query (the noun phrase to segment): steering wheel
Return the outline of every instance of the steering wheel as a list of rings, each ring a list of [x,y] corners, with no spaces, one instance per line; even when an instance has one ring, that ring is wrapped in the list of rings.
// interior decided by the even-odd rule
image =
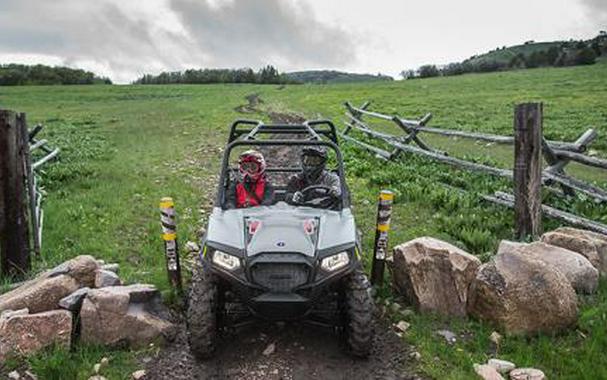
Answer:
[[[340,200],[338,196],[332,195],[332,188],[328,186],[324,185],[312,185],[300,190],[304,198],[302,205],[305,205],[314,207],[331,208],[335,207]],[[314,192],[318,193],[314,198],[308,199],[308,197]]]

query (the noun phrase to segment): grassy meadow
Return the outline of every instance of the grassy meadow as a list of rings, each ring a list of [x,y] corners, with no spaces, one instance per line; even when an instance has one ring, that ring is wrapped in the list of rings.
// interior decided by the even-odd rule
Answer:
[[[341,127],[344,100],[359,104],[370,99],[371,109],[412,118],[431,112],[435,115],[430,125],[511,135],[514,104],[529,101],[544,101],[544,133],[549,139],[573,141],[591,125],[600,132],[592,147],[593,153],[607,158],[607,61],[589,67],[551,68],[406,81],[331,85],[205,85],[0,87],[0,107],[26,112],[30,124],[41,122],[47,126],[41,136],[62,149],[59,161],[46,167],[44,182],[46,191],[43,254],[34,264],[38,271],[79,254],[91,254],[106,261],[121,263],[121,277],[130,282],[138,281],[156,284],[169,297],[159,226],[157,204],[162,196],[173,196],[179,215],[179,240],[196,240],[196,230],[205,225],[229,123],[236,118],[268,119],[265,112],[243,115],[234,110],[250,93],[260,94],[262,111],[291,112],[310,118],[331,118]],[[478,201],[478,195],[511,188],[508,182],[488,176],[462,171],[404,153],[400,161],[386,164],[344,142],[347,171],[358,223],[364,234],[364,248],[371,254],[377,192],[384,187],[397,192],[390,238],[391,246],[425,234],[449,241],[488,261],[500,239],[512,238],[512,211]],[[603,280],[599,294],[583,299],[578,327],[563,335],[526,338],[505,338],[498,357],[544,370],[550,379],[607,379],[607,367],[598,364],[604,361],[607,342],[607,283]],[[452,320],[418,314],[409,317],[412,327],[403,339],[421,353],[418,371],[431,378],[466,379],[473,378],[472,363],[486,361],[491,355],[488,338],[492,327],[474,321]],[[116,364],[111,379],[127,379],[136,365],[134,353],[84,347],[70,353],[52,350],[29,360],[33,369],[43,379],[87,379],[93,363],[106,355]],[[457,156],[505,167],[512,167],[511,148],[427,135],[424,140]],[[544,202],[607,223],[607,207],[596,204],[581,196],[562,200],[546,192]],[[607,188],[607,173],[571,165],[571,173]],[[465,337],[451,347],[434,332],[445,327]],[[546,218],[545,229],[557,227],[560,223]],[[381,294],[392,299],[388,287]]]

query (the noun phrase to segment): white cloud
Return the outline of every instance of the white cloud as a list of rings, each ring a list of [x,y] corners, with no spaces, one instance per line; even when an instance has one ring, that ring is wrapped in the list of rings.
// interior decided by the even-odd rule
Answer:
[[[155,73],[165,70],[179,70],[191,67],[255,67],[280,62],[282,71],[314,64],[339,66],[354,59],[354,52],[346,32],[317,22],[307,4],[289,4],[281,0],[245,0],[219,1],[160,0],[127,2],[115,0],[99,0],[95,2],[85,2],[77,0],[1,0],[0,5],[0,57],[2,61],[21,56],[23,62],[29,56],[60,57],[62,64],[77,66],[110,76],[118,82],[129,82],[144,73]],[[40,59],[45,63],[59,63],[54,59]],[[340,48],[332,45],[340,40]]]
[[[446,63],[463,59],[499,46],[518,44],[530,39],[549,40],[592,37],[601,29],[607,29],[607,0],[512,0],[505,2],[478,0],[436,0],[414,1],[374,0],[126,0],[0,0],[0,62],[15,62],[61,64],[80,67],[108,76],[119,82],[128,82],[145,73],[205,67],[259,67],[265,64],[276,64],[281,71],[327,68],[396,75],[401,69],[414,68],[426,63]]]

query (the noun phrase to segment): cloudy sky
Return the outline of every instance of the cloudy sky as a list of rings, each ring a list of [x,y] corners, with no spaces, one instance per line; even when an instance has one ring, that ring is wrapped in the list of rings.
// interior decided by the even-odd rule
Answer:
[[[127,83],[146,73],[189,68],[240,67],[258,68],[266,64],[273,64],[283,71],[325,68],[396,75],[402,70],[428,63],[442,64],[461,60],[500,46],[518,44],[528,40],[544,41],[574,38],[590,38],[607,28],[607,0],[354,0],[0,0],[0,62],[42,63],[83,68],[111,78],[118,83]]]

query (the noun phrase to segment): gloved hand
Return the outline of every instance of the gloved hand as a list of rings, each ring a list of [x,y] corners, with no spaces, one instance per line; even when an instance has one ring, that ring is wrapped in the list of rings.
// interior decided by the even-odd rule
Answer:
[[[293,194],[292,198],[292,202],[298,204],[303,203],[305,199],[303,193],[299,191],[297,191]]]

